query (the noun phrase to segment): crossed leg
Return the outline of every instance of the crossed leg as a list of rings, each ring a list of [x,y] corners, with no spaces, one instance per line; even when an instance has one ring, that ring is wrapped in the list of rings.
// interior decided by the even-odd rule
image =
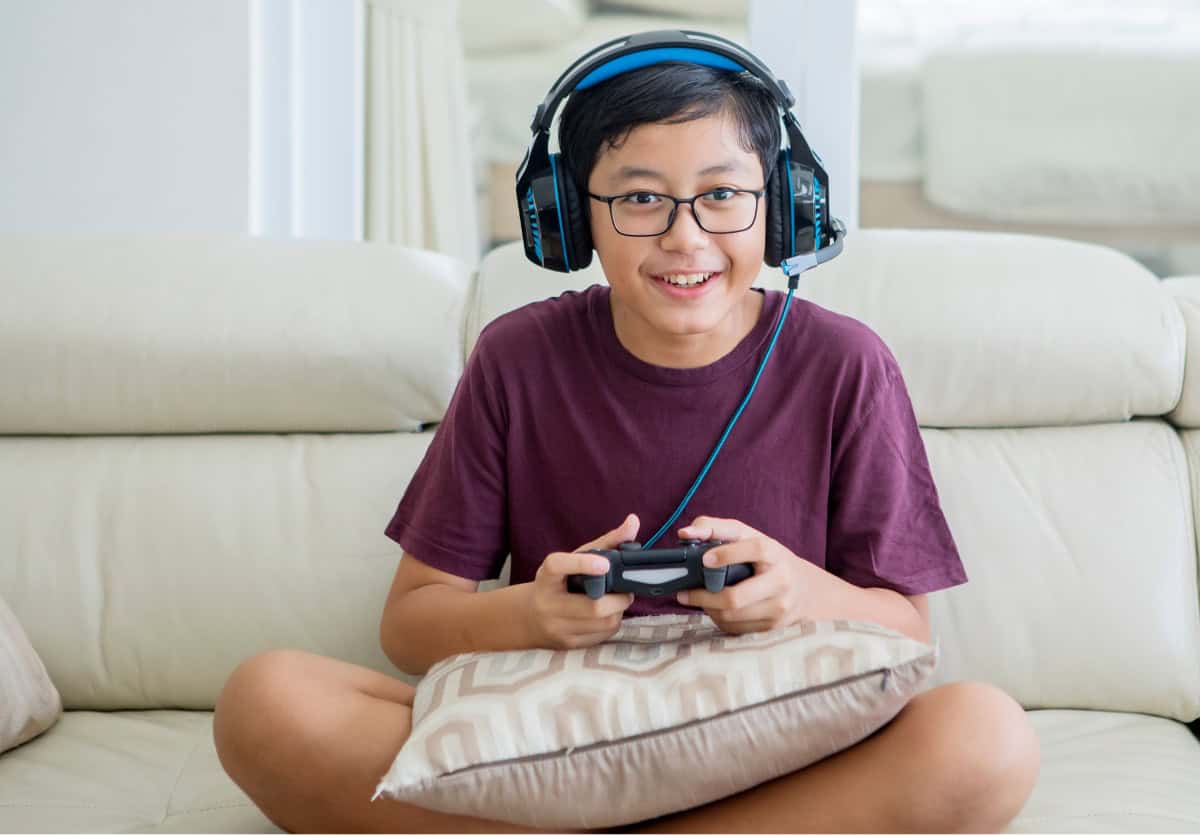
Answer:
[[[1031,792],[1039,769],[1039,745],[1024,711],[1008,695],[989,685],[963,682],[936,687],[915,697],[889,724],[856,745],[808,767],[733,796],[685,811],[623,828],[639,832],[755,832],[1000,831],[1019,812]],[[377,784],[410,732],[413,688],[403,681],[334,659],[296,651],[271,651],[251,658],[236,669],[220,695],[213,722],[218,756],[229,775],[276,825],[291,831],[486,832],[536,831],[501,822],[432,812],[385,797],[369,802]]]

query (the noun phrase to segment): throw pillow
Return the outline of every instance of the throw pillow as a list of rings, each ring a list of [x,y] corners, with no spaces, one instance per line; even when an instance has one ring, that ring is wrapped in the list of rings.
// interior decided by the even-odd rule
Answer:
[[[416,687],[412,731],[375,793],[433,810],[555,830],[607,827],[637,822],[717,800],[805,766],[857,743],[891,720],[935,670],[939,649],[875,624],[843,620],[805,621],[778,630],[735,636],[725,634],[703,613],[628,618],[609,641],[590,648],[457,654],[434,665]]]
[[[42,662],[30,644],[25,633],[7,604],[0,597],[0,752],[13,748],[33,738],[54,724],[63,712],[59,693],[52,683]]]

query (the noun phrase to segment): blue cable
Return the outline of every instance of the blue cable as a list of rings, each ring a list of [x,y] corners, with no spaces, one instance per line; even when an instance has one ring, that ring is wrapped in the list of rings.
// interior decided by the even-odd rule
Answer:
[[[741,403],[695,481],[673,514],[651,538],[643,544],[643,549],[649,549],[672,525],[678,518],[698,488],[748,402],[756,386],[774,347],[790,307],[796,284],[795,277],[790,277],[787,298],[767,350],[760,364],[750,387]]]

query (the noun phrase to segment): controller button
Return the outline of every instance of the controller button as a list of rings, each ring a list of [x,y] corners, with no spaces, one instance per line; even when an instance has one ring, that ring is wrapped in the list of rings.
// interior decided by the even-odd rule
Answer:
[[[617,548],[621,551],[639,551],[643,549],[641,543],[635,542],[621,542]]]
[[[684,539],[679,541],[682,546],[692,546],[700,544],[702,540],[694,539]]]

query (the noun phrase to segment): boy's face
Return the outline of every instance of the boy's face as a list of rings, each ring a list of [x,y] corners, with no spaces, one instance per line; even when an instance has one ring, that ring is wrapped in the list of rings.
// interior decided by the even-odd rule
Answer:
[[[762,300],[748,292],[764,264],[766,197],[759,199],[753,225],[744,231],[715,235],[701,229],[688,205],[679,205],[669,231],[656,237],[628,237],[615,231],[608,205],[587,197],[590,203],[592,240],[611,288],[614,320],[625,346],[644,359],[666,365],[712,362],[731,349],[756,321]],[[618,148],[603,146],[587,182],[590,193],[606,196],[650,191],[685,198],[719,188],[763,189],[762,165],[757,155],[742,148],[734,121],[720,113],[676,124],[645,124],[634,128]],[[713,273],[702,285],[681,290],[666,283],[663,275]]]

